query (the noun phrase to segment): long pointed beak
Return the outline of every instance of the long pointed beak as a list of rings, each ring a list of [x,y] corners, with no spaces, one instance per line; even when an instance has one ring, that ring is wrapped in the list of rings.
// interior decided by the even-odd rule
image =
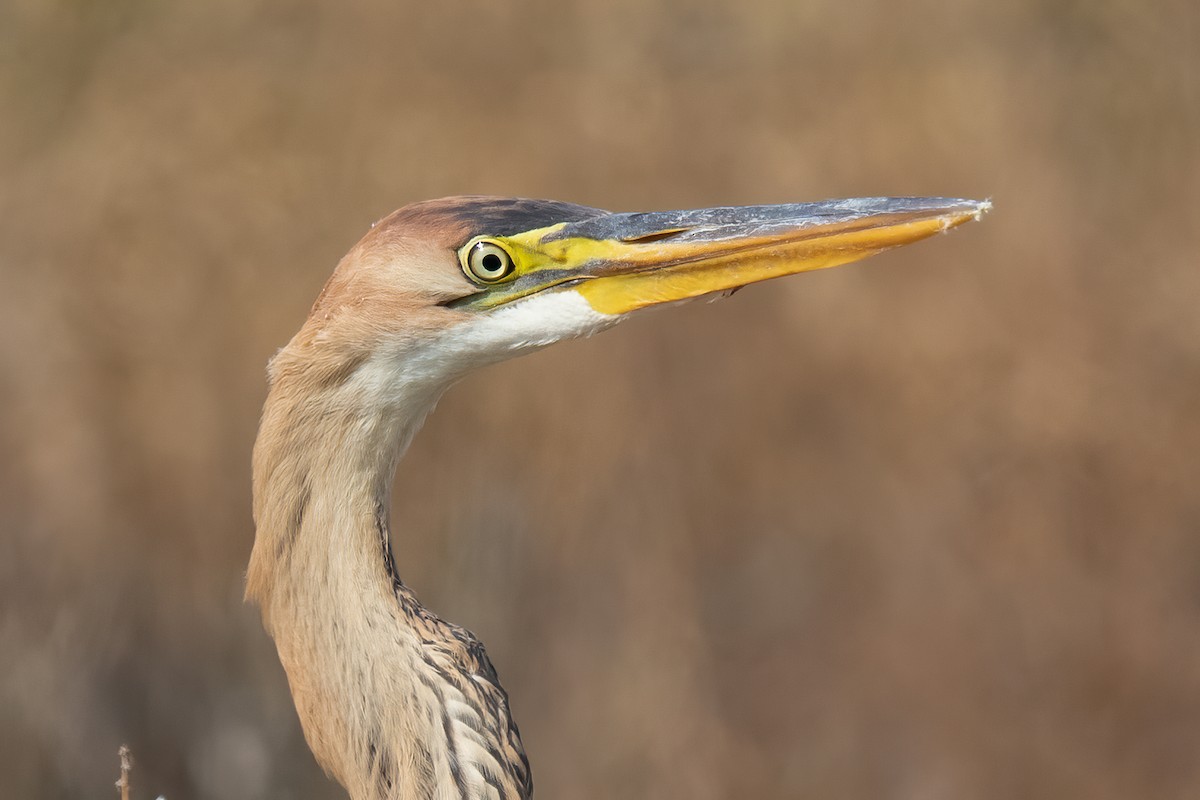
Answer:
[[[939,198],[863,198],[799,204],[713,208],[683,211],[609,214],[578,222],[557,225],[495,240],[510,251],[516,264],[515,279],[459,301],[465,307],[492,308],[541,291],[569,287],[580,293],[597,312],[618,316],[645,307],[732,290],[758,281],[849,263],[897,246],[915,242],[979,217],[991,208],[990,201]]]

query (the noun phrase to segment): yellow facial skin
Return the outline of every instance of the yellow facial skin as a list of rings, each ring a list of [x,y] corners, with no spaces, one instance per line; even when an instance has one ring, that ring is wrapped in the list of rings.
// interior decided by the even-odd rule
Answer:
[[[917,209],[912,199],[898,199],[889,206],[888,200],[875,200],[869,212],[840,214],[797,214],[794,222],[786,217],[740,222],[735,215],[740,209],[722,209],[721,224],[700,224],[689,227],[646,228],[657,215],[638,215],[624,227],[624,215],[613,216],[616,239],[566,235],[569,226],[561,224],[504,237],[476,237],[459,251],[461,260],[480,239],[502,246],[513,258],[514,270],[499,283],[481,285],[481,292],[459,301],[465,308],[490,309],[542,291],[570,285],[599,313],[621,315],[646,307],[733,289],[758,281],[850,263],[891,248],[915,242],[977,218],[991,207],[989,202],[927,200]],[[778,208],[821,209],[830,204]],[[694,215],[706,212],[677,212]]]

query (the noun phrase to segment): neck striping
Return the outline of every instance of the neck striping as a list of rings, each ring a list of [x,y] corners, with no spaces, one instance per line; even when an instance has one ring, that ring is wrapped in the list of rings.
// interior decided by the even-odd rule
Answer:
[[[369,411],[346,402],[349,397],[362,397],[361,387],[345,387],[348,377],[315,386],[312,377],[286,373],[278,370],[266,405],[254,458],[256,538],[248,573],[247,595],[260,603],[265,626],[275,640],[308,743],[322,766],[345,786],[353,800],[480,798],[526,800],[532,796],[532,781],[519,733],[511,718],[507,699],[482,644],[468,631],[444,621],[423,607],[397,574],[388,528],[390,485],[398,459],[441,392],[408,397]]]

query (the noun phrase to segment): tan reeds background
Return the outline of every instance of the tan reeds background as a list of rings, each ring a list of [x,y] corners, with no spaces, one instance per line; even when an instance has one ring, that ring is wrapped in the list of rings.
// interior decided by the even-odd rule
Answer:
[[[1195,2],[692,2],[530,0],[501,3],[6,0],[0,21],[0,797],[99,798],[112,791],[118,743],[128,739],[138,760],[136,797],[336,798],[305,748],[272,646],[240,596],[251,536],[248,463],[269,355],[290,337],[334,263],[375,218],[413,199],[470,192],[552,197],[625,210],[891,194],[993,196],[997,210],[981,224],[862,265],[751,288],[728,301],[655,313],[608,334],[479,373],[449,394],[399,470],[394,525],[400,571],[430,607],[481,635],[511,692],[542,798],[1180,798],[1200,796],[1200,19]]]

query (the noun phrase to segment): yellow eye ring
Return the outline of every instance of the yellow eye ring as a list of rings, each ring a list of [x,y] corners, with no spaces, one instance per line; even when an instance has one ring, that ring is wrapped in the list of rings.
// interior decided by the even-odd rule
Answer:
[[[511,254],[497,243],[487,240],[482,240],[471,245],[464,259],[464,270],[468,277],[477,282],[488,284],[492,284],[502,281],[513,273],[515,265]]]

